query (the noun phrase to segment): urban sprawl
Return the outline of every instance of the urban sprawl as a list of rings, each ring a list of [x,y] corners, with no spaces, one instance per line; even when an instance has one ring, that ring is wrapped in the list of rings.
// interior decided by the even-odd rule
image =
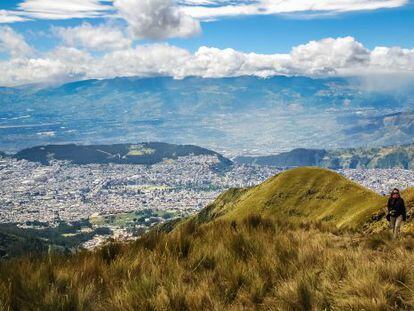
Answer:
[[[24,226],[32,222],[42,222],[52,226],[62,221],[69,222],[97,216],[113,215],[142,210],[173,210],[182,216],[194,213],[212,201],[222,192],[229,188],[253,186],[282,171],[281,167],[257,166],[235,164],[224,171],[218,171],[215,167],[220,162],[216,156],[202,155],[181,157],[175,160],[167,160],[151,166],[141,165],[107,164],[75,165],[65,161],[54,161],[48,166],[37,163],[9,158],[0,159],[0,223],[15,223]],[[414,171],[399,169],[346,169],[337,172],[385,196],[393,187],[405,188],[414,186]]]

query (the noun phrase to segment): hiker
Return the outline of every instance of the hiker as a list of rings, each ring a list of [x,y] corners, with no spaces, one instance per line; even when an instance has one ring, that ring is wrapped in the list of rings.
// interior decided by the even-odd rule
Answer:
[[[390,197],[387,204],[387,215],[386,217],[390,224],[390,226],[394,238],[397,238],[399,234],[401,225],[403,221],[406,221],[407,216],[406,212],[405,203],[403,199],[401,198],[399,189],[395,188],[391,193]]]

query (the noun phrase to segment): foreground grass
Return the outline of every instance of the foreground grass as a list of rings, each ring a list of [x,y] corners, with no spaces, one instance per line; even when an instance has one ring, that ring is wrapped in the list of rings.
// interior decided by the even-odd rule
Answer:
[[[414,259],[414,238],[407,236],[394,243],[387,234],[360,236],[340,231],[321,222],[313,223],[295,223],[253,214],[237,221],[221,220],[199,225],[194,218],[170,234],[154,231],[129,245],[113,244],[93,253],[82,252],[70,257],[52,256],[41,258],[25,258],[2,263],[0,267],[0,309],[7,310],[398,310],[414,310],[414,272],[412,266]]]

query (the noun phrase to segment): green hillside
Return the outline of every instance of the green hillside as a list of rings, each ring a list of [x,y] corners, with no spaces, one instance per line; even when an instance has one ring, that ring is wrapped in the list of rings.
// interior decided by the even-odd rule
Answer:
[[[68,256],[53,254],[43,257],[29,257],[0,262],[0,310],[218,310],[414,310],[414,271],[411,266],[414,261],[414,237],[409,233],[394,241],[387,231],[384,219],[372,220],[372,214],[377,215],[385,203],[385,199],[331,171],[313,168],[301,168],[282,173],[254,188],[229,190],[198,214],[176,224],[172,223],[154,229],[136,241],[128,244],[114,243],[92,252],[81,252]],[[414,189],[403,192],[408,206],[414,205]],[[410,221],[405,227],[412,226]]]
[[[323,220],[330,222],[340,227],[352,229],[358,229],[371,218],[372,214],[381,209],[385,204],[385,199],[377,194],[359,185],[332,171],[316,168],[298,168],[280,173],[258,186],[249,189],[239,190],[233,189],[220,196],[208,209],[210,214],[233,220],[254,213],[258,213],[265,216],[273,216],[291,218],[304,218],[316,221]]]

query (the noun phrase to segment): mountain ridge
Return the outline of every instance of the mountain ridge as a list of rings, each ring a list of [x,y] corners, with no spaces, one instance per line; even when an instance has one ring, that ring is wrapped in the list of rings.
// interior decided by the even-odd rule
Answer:
[[[266,165],[284,167],[307,166],[316,166],[333,169],[358,168],[395,168],[414,169],[414,144],[404,144],[406,145],[365,148],[339,149],[328,150],[324,149],[307,149],[301,148],[275,155],[252,157],[247,156],[237,157],[233,160],[237,163],[244,164]]]
[[[52,158],[71,161],[76,164],[107,163],[132,164],[154,164],[165,158],[174,159],[178,156],[194,154],[216,155],[220,161],[220,165],[224,167],[232,164],[232,160],[213,150],[189,144],[181,145],[157,142],[134,143],[95,145],[69,144],[45,145],[32,147],[21,150],[14,154],[7,154],[0,151],[0,157],[13,157],[17,159],[24,159],[45,164],[49,163],[48,156],[53,154]],[[233,160],[237,164],[266,165],[286,168],[306,166],[313,166],[331,169],[354,169],[359,168],[382,169],[395,168],[414,169],[414,144],[407,144],[403,145],[394,145],[368,148],[334,149],[330,150],[324,149],[315,149],[297,148],[290,151],[268,156],[237,156]]]
[[[130,144],[94,145],[79,145],[73,144],[51,145],[40,146],[24,149],[11,156],[19,160],[23,159],[48,165],[51,159],[70,161],[75,164],[102,164],[106,163],[129,164],[143,164],[150,165],[158,163],[165,159],[176,159],[179,157],[191,155],[208,155],[217,156],[220,163],[216,166],[224,168],[231,165],[231,161],[220,154],[214,151],[194,145],[178,145],[159,142],[142,142],[144,143]]]
[[[349,180],[343,176],[330,170],[312,167],[302,167],[282,172],[255,187],[244,189],[231,189],[221,195],[200,214],[197,218],[206,220],[219,219],[236,220],[241,217],[245,217],[251,214],[259,214],[265,217],[282,217],[303,219],[307,218],[317,221],[326,221],[342,228],[358,230],[371,220],[372,215],[380,211],[387,199],[356,183]]]

